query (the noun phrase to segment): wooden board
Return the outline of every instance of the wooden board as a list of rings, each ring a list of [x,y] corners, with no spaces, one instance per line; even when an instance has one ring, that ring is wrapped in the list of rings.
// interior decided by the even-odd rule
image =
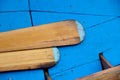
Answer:
[[[79,15],[83,15],[87,16],[85,15],[101,16],[106,16],[104,17],[111,16],[120,16],[119,7],[119,0],[97,0],[90,2],[92,1],[86,0],[69,0],[71,1],[67,0],[58,0],[60,1],[56,0],[51,1],[47,0],[30,0],[31,5],[30,6],[31,8],[30,9],[37,12],[48,12],[48,14],[51,13],[60,13],[65,15],[66,14],[74,14]],[[49,18],[52,22],[51,17],[49,17],[48,16],[48,20]],[[103,4],[105,5],[100,5]],[[37,18],[39,18],[38,16]],[[59,19],[61,19],[60,17]]]
[[[59,60],[59,52],[57,48],[46,48],[44,49],[27,50],[23,51],[9,52],[1,53],[0,56],[0,71],[5,71],[18,70],[33,69],[39,68],[43,68],[50,67],[56,64]]]
[[[116,66],[118,67],[115,67],[105,70],[102,71],[89,76],[79,79],[77,80],[120,80],[120,66]]]
[[[30,28],[21,29],[19,30],[15,30],[13,31],[0,33],[0,52],[9,51],[17,50],[30,49],[41,48],[57,46],[70,45],[76,44],[80,43],[83,39],[85,34],[83,29],[82,25],[77,22],[78,21],[68,20],[70,21],[65,21],[59,22],[43,25]]]

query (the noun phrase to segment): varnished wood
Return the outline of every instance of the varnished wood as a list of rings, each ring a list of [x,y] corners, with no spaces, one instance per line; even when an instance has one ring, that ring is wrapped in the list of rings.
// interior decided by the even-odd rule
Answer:
[[[9,52],[1,53],[0,56],[0,72],[6,71],[21,70],[31,69],[42,68],[50,67],[56,64],[56,62],[57,62],[55,58],[56,56],[59,57],[59,55],[57,55],[58,53],[57,54],[55,53],[54,52],[52,48],[44,48],[46,49],[41,49],[29,50],[23,51]]]
[[[114,67],[107,61],[103,55],[102,53],[99,57],[100,57],[100,60],[102,67],[103,70],[106,69]]]
[[[76,44],[81,42],[81,41],[78,31],[76,22],[72,20],[68,21],[65,21],[59,22],[48,24],[43,25],[39,26],[32,27],[23,29],[0,33],[0,52],[10,51],[17,50],[30,49],[41,48],[57,46],[70,45]]]
[[[44,70],[45,80],[52,80],[50,75],[49,74],[48,69],[42,69]]]
[[[120,80],[120,66],[118,66],[116,67],[110,68],[97,73],[91,75],[80,79],[76,79],[79,80]]]

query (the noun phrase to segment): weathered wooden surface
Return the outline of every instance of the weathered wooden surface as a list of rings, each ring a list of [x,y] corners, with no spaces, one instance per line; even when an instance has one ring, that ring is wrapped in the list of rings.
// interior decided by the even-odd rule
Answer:
[[[115,67],[111,68],[110,68],[106,70],[104,70],[102,71],[89,76],[79,79],[77,80],[120,80],[120,66]]]
[[[59,50],[58,52],[56,48],[55,50],[52,48],[46,48],[44,49],[29,50],[23,51],[10,52],[2,53],[0,55],[0,71],[8,71],[19,70],[34,69],[41,68],[45,68],[50,67],[54,65],[58,62],[59,58]]]
[[[80,43],[83,39],[84,35],[81,37],[80,38],[79,31],[77,30],[83,26],[79,25],[79,28],[78,27],[78,23],[77,25],[76,21],[70,20],[69,21],[65,21],[59,22],[48,24],[43,25],[30,28],[23,29],[7,32],[0,33],[0,52],[8,51],[19,50],[29,49],[42,48],[56,46],[58,46],[71,45]],[[80,34],[84,34],[84,32],[82,28],[81,32],[83,32],[83,33]]]

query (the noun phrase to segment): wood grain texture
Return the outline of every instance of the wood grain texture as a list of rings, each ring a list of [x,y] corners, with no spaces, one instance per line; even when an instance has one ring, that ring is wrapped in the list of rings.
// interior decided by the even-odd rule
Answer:
[[[106,70],[104,70],[100,72],[94,74],[80,79],[76,79],[79,80],[120,80],[120,66],[118,66],[116,67],[110,68]]]
[[[72,45],[75,44],[80,43],[80,38],[79,33],[78,31],[76,22],[72,20],[68,21],[65,21],[53,23],[39,26],[33,27],[17,30],[6,32],[0,33],[0,52],[9,51],[18,50],[29,49],[42,48],[54,46]]]
[[[0,71],[4,71],[19,70],[31,69],[42,68],[50,67],[54,65],[55,65],[56,62],[54,54],[55,54],[53,50],[53,48],[46,48],[44,49],[28,50],[23,51],[9,52],[1,53],[0,56]],[[59,57],[58,55],[57,57]]]
[[[7,51],[19,50],[28,49],[39,48],[43,48],[47,47],[56,46],[71,45],[76,44],[80,42],[80,38],[79,36],[78,29],[77,29],[75,21],[70,20],[72,21],[67,21],[59,22],[43,25],[30,28],[23,29],[11,31],[10,32],[6,32],[0,33],[0,52]]]

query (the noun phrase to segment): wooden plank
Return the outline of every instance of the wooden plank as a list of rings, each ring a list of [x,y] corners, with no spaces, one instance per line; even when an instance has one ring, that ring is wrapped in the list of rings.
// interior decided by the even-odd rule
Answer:
[[[59,57],[59,52],[57,48],[46,48],[44,49],[29,50],[23,51],[10,52],[2,53],[0,55],[0,71],[4,71],[19,70],[32,69],[41,68],[45,68],[50,67],[56,64],[57,61],[58,63]]]
[[[82,25],[78,23],[79,22],[72,20],[68,20],[70,21],[65,21],[53,23],[39,26],[35,27],[22,29],[18,30],[15,30],[13,31],[0,33],[0,52],[8,51],[19,50],[28,49],[41,48],[57,46],[71,45],[80,43],[83,39],[85,34],[83,29]]]
[[[118,43],[117,41],[114,41],[118,44],[115,44],[115,46],[113,46],[111,50],[104,52],[104,55],[107,60],[114,66],[120,65],[120,58],[119,60],[120,56],[119,58],[120,54],[119,52],[120,48],[120,44],[119,41],[120,39],[118,39]],[[119,34],[115,34],[118,36],[119,36]]]
[[[79,79],[77,80],[120,80],[120,66],[116,66],[118,67],[115,67],[102,71],[89,76]]]
[[[44,74],[42,73],[44,73],[43,70],[39,69],[35,70],[31,70],[19,71],[5,72],[1,72],[0,75],[0,80],[45,80]]]
[[[27,0],[21,1],[12,0],[8,0],[4,1],[5,0],[1,0],[0,3],[0,12],[8,12],[12,11],[10,12],[15,11],[22,11],[29,10],[28,1]],[[14,4],[14,5],[13,6],[13,4]],[[22,6],[21,7],[21,5],[22,5]],[[8,22],[9,22],[9,21],[8,20]]]
[[[9,12],[7,13],[0,13],[0,32],[4,32],[13,30],[18,29],[25,28],[29,26],[31,26],[31,24],[29,12]]]
[[[83,25],[84,29],[88,28],[92,26],[97,25],[104,22],[108,21],[116,17],[112,16],[101,16],[87,15],[72,14],[59,13],[55,13],[45,12],[31,12],[34,26],[37,25],[50,23],[58,21],[65,20],[73,19],[78,21]]]
[[[50,69],[49,72],[52,79],[53,80],[68,80],[68,77],[70,77],[70,80],[76,80],[76,78],[77,78],[89,75],[102,70],[101,68],[101,64],[100,64],[99,60],[94,60],[96,61],[91,62],[81,65],[79,65],[79,62],[81,61],[76,62],[79,66],[72,67],[65,70],[61,70],[61,72],[55,73],[52,73],[52,72],[53,71],[56,72],[53,70],[58,70],[55,68],[59,68],[60,67],[56,67],[57,65],[53,67],[54,68],[50,68]],[[70,63],[69,64],[66,63],[68,66]],[[62,65],[61,63],[62,66],[66,64],[64,64]],[[63,57],[62,55],[61,59]],[[69,61],[71,62],[70,59]],[[52,71],[51,71],[50,70],[52,69]]]
[[[72,14],[87,15],[92,15],[96,16],[97,15],[101,16],[102,15],[107,16],[109,15],[118,16],[120,15],[119,8],[119,0],[95,0],[91,2],[92,1],[86,0],[61,0],[57,1],[55,0],[51,1],[47,0],[30,0],[31,5],[29,6],[31,6],[31,10],[44,12],[65,13]],[[47,8],[46,6],[47,4]],[[102,4],[104,5],[101,5]]]

